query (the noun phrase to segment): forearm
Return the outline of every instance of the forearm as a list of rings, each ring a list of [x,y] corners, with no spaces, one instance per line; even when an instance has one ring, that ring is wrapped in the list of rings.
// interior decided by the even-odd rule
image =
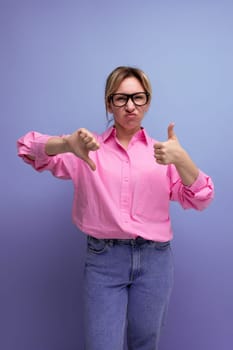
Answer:
[[[45,145],[45,151],[47,155],[51,156],[67,152],[69,152],[69,148],[67,144],[66,139],[63,137],[53,137],[49,138]],[[31,160],[35,160],[35,156],[28,154],[25,156]]]
[[[63,153],[70,152],[70,149],[68,145],[67,141],[65,137],[51,137],[47,142],[45,146],[45,151],[47,154],[47,155],[51,156]]]
[[[89,152],[98,150],[100,146],[96,139],[87,129],[81,128],[76,131],[70,135],[59,137],[52,137],[48,135],[43,135],[39,133],[35,132],[30,132],[23,137],[18,140],[18,147],[19,151],[18,155],[22,157],[28,163],[34,166],[36,161],[40,161],[42,158],[46,163],[50,161],[48,156],[53,156],[64,153],[71,153],[78,157],[84,161],[89,165],[92,170],[95,170],[96,166],[92,159],[89,156]]]
[[[199,173],[199,171],[197,167],[192,160],[186,151],[183,150],[183,151],[176,163],[174,164],[184,185],[189,186],[193,184],[197,178]]]

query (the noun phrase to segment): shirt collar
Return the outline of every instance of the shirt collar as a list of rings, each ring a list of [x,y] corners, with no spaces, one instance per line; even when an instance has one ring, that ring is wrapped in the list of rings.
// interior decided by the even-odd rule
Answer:
[[[148,145],[149,143],[149,135],[148,137],[147,133],[143,127],[142,127],[134,136],[135,139],[140,140]],[[116,130],[114,126],[112,126],[108,128],[102,135],[103,142],[105,142],[111,137],[115,137],[116,135]]]
[[[116,131],[114,126],[112,126],[108,128],[102,135],[103,142],[107,141],[111,136],[115,136],[116,135]]]

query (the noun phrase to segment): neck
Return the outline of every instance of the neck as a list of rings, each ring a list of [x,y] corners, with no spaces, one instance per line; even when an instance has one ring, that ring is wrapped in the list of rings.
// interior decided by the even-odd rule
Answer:
[[[128,145],[133,136],[140,130],[141,130],[141,126],[136,127],[138,128],[130,129],[125,129],[120,126],[115,124],[116,132],[116,134],[117,138],[122,145],[123,147],[127,148]]]

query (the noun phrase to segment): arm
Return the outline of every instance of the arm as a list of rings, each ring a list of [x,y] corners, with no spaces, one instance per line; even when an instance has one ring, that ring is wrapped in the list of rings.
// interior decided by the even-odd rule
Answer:
[[[198,210],[202,210],[207,207],[212,200],[214,195],[214,186],[211,178],[198,169],[186,151],[181,146],[173,130],[175,124],[170,124],[168,128],[168,140],[164,142],[159,142],[154,145],[154,155],[157,163],[164,165],[169,165],[169,176],[171,183],[171,199],[179,202],[184,209],[193,208]]]
[[[67,144],[65,137],[52,137],[50,138],[49,138],[45,145],[45,151],[48,156],[52,156],[63,153],[70,152],[68,149]],[[34,155],[28,154],[25,156],[31,160],[35,160],[36,157]]]
[[[174,132],[174,124],[170,124],[168,127],[168,140],[164,142],[159,142],[154,145],[154,155],[157,163],[162,164],[174,164],[183,184],[189,186],[193,184],[198,177],[199,171],[197,167],[192,160],[188,154],[181,146]]]
[[[92,170],[97,169],[94,163],[89,157],[89,152],[97,150],[100,147],[94,136],[86,129],[83,128],[76,131],[72,134],[68,136],[56,137],[49,137],[45,143],[44,150],[47,156],[53,156],[64,153],[73,153],[78,157],[83,160],[89,165]],[[34,154],[24,154],[30,161],[35,161],[36,157]]]
[[[174,164],[183,184],[187,186],[189,186],[193,184],[196,180],[199,174],[199,171],[197,167],[192,160],[186,151],[182,149],[177,155],[177,158]]]

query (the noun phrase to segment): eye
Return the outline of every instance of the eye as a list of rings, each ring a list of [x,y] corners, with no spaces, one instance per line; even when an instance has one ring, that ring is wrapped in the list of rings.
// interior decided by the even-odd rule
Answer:
[[[146,97],[145,94],[136,94],[138,95],[134,95],[134,100],[137,102],[144,101]]]
[[[135,93],[133,96],[133,100],[135,104],[135,105],[140,106],[142,106],[146,104],[147,102],[147,94],[143,92],[141,93]]]
[[[123,95],[118,95],[114,97],[115,102],[123,103],[124,102],[127,100],[127,97]]]

